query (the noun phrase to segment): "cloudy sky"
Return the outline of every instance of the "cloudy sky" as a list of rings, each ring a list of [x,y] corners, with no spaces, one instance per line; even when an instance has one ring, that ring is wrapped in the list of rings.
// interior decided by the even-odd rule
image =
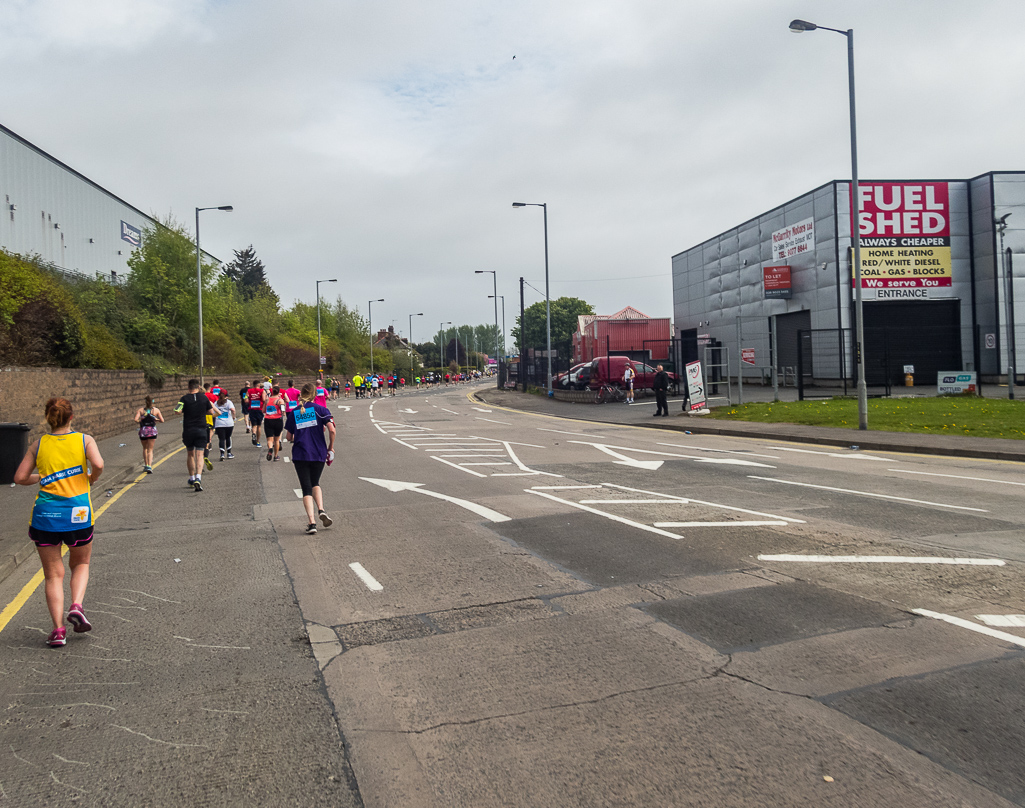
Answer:
[[[223,259],[252,243],[284,303],[313,300],[315,279],[339,278],[326,292],[363,311],[374,298],[374,327],[390,324],[405,335],[411,312],[418,342],[444,322],[491,322],[491,278],[473,270],[496,270],[509,327],[518,311],[518,277],[545,290],[542,209],[512,209],[512,201],[548,203],[551,294],[581,297],[606,314],[629,304],[652,316],[672,316],[671,256],[816,186],[850,174],[845,38],[826,31],[794,35],[786,27],[794,17],[856,32],[859,161],[862,178],[961,179],[991,170],[1025,169],[1022,146],[1025,4],[1022,0],[715,0],[511,0],[294,0],[1,0],[0,16],[0,123],[142,210],[191,223],[195,206],[234,205],[234,213],[204,213],[203,247]],[[544,297],[528,287],[527,304]]]

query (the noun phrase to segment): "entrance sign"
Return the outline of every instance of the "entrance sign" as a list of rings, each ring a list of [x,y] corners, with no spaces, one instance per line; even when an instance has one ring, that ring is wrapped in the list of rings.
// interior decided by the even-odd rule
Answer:
[[[948,297],[952,295],[952,274],[949,190],[948,182],[873,183],[869,182],[859,186],[861,205],[859,227],[861,242],[861,266],[863,295],[869,299],[924,299]]]
[[[701,364],[699,360],[686,364],[686,374],[688,389],[688,404],[690,413],[706,408],[706,396],[702,377]]]

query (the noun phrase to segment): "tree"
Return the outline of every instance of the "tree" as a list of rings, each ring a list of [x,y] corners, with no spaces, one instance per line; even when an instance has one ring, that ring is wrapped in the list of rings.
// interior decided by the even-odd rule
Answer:
[[[550,301],[551,319],[551,342],[553,351],[557,351],[559,356],[569,358],[572,353],[572,337],[577,328],[578,316],[596,313],[592,306],[579,298],[561,297]],[[522,345],[544,351],[547,343],[545,302],[539,301],[526,308],[524,312],[526,326],[522,329],[525,338],[521,340],[521,330],[520,317],[516,317],[516,323],[512,332],[518,353]]]
[[[197,306],[196,249],[184,227],[170,216],[161,223],[144,229],[142,244],[134,250],[127,262],[132,271],[127,283],[129,292],[140,307],[159,316],[173,329],[183,329],[192,334],[198,319]],[[204,289],[215,271],[213,265],[203,265],[202,270]]]
[[[264,264],[256,257],[254,246],[250,245],[244,249],[234,251],[235,259],[223,267],[223,274],[236,283],[239,293],[243,300],[251,300],[258,295],[273,295],[277,304],[276,296],[266,279]]]

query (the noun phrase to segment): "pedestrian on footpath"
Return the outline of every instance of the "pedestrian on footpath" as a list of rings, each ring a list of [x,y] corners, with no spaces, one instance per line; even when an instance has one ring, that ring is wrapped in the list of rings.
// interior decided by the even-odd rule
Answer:
[[[188,483],[197,493],[202,491],[201,477],[204,464],[204,450],[208,443],[207,414],[217,415],[221,412],[207,397],[196,379],[191,379],[188,383],[189,392],[180,398],[176,411],[182,413],[182,441],[186,448],[189,477]]]
[[[153,455],[156,438],[158,434],[156,423],[165,421],[159,409],[153,405],[153,400],[151,396],[147,395],[143,406],[138,409],[134,418],[135,422],[139,424],[139,436],[142,447],[145,473],[152,474]]]
[[[34,503],[29,532],[41,561],[45,583],[44,589],[47,605],[54,627],[46,641],[48,646],[59,647],[66,645],[66,631],[63,614],[65,570],[62,557],[62,545],[68,545],[71,574],[71,596],[73,602],[67,618],[77,632],[87,632],[93,627],[84,614],[83,606],[89,575],[94,519],[89,487],[102,475],[104,463],[95,440],[91,436],[76,432],[71,427],[73,412],[71,402],[64,398],[50,398],[45,405],[45,416],[51,431],[32,444],[15,473],[14,481],[21,485],[39,484],[40,490]]]
[[[220,412],[214,420],[215,431],[218,438],[220,457],[220,461],[227,459],[234,459],[232,452],[232,437],[234,424],[236,416],[236,409],[233,403],[228,398],[227,390],[221,388],[216,405]]]
[[[669,385],[669,376],[664,370],[663,365],[659,364],[653,380],[653,387],[655,394],[657,407],[655,417],[660,415],[665,416],[669,415],[667,399],[667,393]]]
[[[626,389],[626,403],[629,404],[634,402],[634,386],[635,372],[633,367],[631,364],[627,363],[624,371],[623,382]]]
[[[307,382],[302,389],[298,409],[288,413],[285,427],[286,439],[293,444],[291,459],[299,480],[308,523],[305,532],[310,535],[317,533],[316,519],[318,515],[324,527],[330,526],[333,522],[325,511],[320,480],[325,465],[333,462],[336,431],[330,410],[314,402],[317,384]],[[326,427],[330,441],[325,441],[324,431]]]

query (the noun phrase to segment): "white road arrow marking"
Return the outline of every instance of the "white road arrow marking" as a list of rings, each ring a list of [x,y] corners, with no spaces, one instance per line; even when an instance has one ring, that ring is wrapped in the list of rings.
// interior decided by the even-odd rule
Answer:
[[[473,512],[490,521],[497,522],[511,521],[511,518],[477,503],[424,489],[422,483],[417,483],[379,479],[375,478],[359,477],[365,481],[377,485],[393,492],[411,491],[450,502]]]
[[[419,411],[412,410],[411,408],[405,408],[407,409],[399,410],[399,412],[410,414],[415,414]]]
[[[337,405],[337,409],[347,412],[351,410],[351,407],[347,405]]]
[[[773,466],[752,461],[729,458],[711,458],[694,456],[628,447],[615,446],[611,447],[607,445],[582,441],[571,441],[567,443],[575,443],[592,446],[608,454],[630,461],[623,465],[635,465],[640,468],[657,468],[665,461],[659,461],[657,465],[652,466],[639,464],[653,461],[639,461],[615,451],[619,450],[637,453],[694,460],[698,462],[731,465],[752,466],[764,468],[776,468]]]

